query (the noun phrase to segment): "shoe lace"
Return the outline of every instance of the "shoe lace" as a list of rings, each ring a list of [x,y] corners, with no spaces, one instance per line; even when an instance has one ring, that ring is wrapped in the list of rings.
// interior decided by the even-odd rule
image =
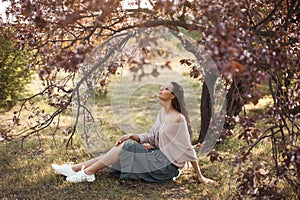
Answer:
[[[85,165],[83,165],[81,169],[82,174],[81,172],[80,175],[80,179],[85,179],[86,177],[86,175],[84,171],[85,167]]]

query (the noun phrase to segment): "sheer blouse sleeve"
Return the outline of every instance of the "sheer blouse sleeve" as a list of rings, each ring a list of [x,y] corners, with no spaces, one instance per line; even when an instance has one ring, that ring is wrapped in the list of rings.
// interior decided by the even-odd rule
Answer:
[[[145,133],[139,134],[140,142],[141,143],[150,143],[151,145],[155,146],[159,145],[156,143],[158,142],[157,139],[158,135],[157,134],[159,123],[160,123],[159,114],[158,115],[155,122],[150,130],[150,133]]]
[[[171,162],[179,167],[183,167],[185,162],[190,161],[197,161],[197,156],[195,151],[192,146],[190,141],[190,137],[187,126],[186,120],[184,118],[184,121],[180,123],[168,124],[166,126],[163,131],[160,135],[160,144],[161,150],[168,158]]]

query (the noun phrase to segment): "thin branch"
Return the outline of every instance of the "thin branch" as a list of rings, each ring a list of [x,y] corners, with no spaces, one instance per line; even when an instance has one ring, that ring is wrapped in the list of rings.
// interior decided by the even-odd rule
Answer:
[[[77,97],[78,97],[77,100],[77,106],[78,104],[76,118],[75,123],[72,130],[71,134],[67,142],[66,148],[67,146],[67,149],[75,133],[77,126],[79,118],[80,108],[81,102],[80,104],[80,99],[79,88],[76,89]]]
[[[61,114],[59,114],[57,118],[57,123],[55,127],[53,132],[51,133],[53,134],[51,134],[55,144],[56,144],[55,137],[55,135],[59,128],[60,124],[60,118]]]
[[[53,120],[67,109],[71,103],[74,97],[77,96],[78,107],[75,124],[74,124],[72,133],[68,141],[67,146],[68,146],[75,132],[76,128],[78,124],[79,114],[79,110],[82,106],[80,103],[80,98],[79,89],[81,86],[91,75],[93,73],[114,53],[116,49],[120,50],[128,40],[136,34],[136,33],[131,34],[127,33],[126,34],[124,33],[125,34],[120,34],[114,37],[127,36],[124,38],[117,44],[115,49],[112,49],[106,53],[105,57],[103,58],[94,65],[90,70],[85,73],[84,77],[81,78],[73,90],[64,90],[66,91],[70,93],[71,93],[68,99],[63,105],[50,115],[50,117],[41,123],[39,123],[34,126],[28,128],[16,134],[16,136],[20,136],[26,134],[26,135],[22,137],[28,137],[28,136],[38,132],[48,127],[53,121]],[[24,107],[26,101],[28,101],[37,96],[40,95],[44,94],[49,88],[54,87],[54,85],[50,85],[47,87],[42,91],[30,97],[22,99],[24,102],[22,108]],[[100,45],[95,50],[102,47],[107,44],[108,40]]]
[[[249,155],[253,148],[258,144],[264,139],[271,136],[272,135],[267,135],[269,132],[275,128],[275,126],[273,126],[264,131],[264,133],[258,138],[257,139],[255,142],[247,146],[248,150],[245,152],[244,156],[245,156]]]
[[[279,0],[277,4],[275,5],[274,9],[270,12],[268,16],[256,24],[252,29],[254,29],[256,31],[267,25],[273,18],[273,16],[274,16],[276,12],[279,8],[283,1],[284,0]]]

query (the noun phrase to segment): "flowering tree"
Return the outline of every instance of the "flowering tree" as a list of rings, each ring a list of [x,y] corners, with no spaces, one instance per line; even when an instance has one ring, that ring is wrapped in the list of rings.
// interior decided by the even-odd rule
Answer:
[[[223,133],[223,137],[239,133],[239,138],[245,140],[248,144],[236,158],[236,163],[242,162],[251,156],[251,150],[263,140],[271,140],[273,160],[272,166],[274,170],[269,170],[267,174],[263,174],[253,166],[241,172],[239,197],[250,196],[254,198],[271,197],[281,194],[277,189],[276,179],[282,177],[299,195],[300,165],[299,131],[300,89],[299,40],[300,2],[293,0],[284,0],[270,1],[266,0],[248,1],[222,0],[218,1],[168,0],[127,1],[117,0],[38,0],[28,0],[22,1],[10,0],[10,6],[7,11],[7,15],[11,15],[12,21],[1,23],[2,31],[4,26],[16,32],[19,50],[29,45],[34,56],[30,58],[28,68],[34,68],[43,82],[45,89],[34,96],[24,99],[24,105],[31,102],[38,95],[48,96],[50,105],[55,107],[56,111],[47,115],[44,120],[20,133],[21,136],[35,133],[47,127],[67,109],[78,93],[80,84],[88,79],[84,78],[77,85],[69,84],[80,70],[80,66],[94,48],[108,39],[119,36],[103,49],[101,60],[94,60],[95,68],[88,68],[85,74],[94,73],[104,77],[114,74],[117,68],[130,61],[127,54],[114,61],[107,59],[131,37],[128,33],[139,28],[160,27],[167,27],[178,32],[196,33],[198,43],[203,45],[215,63],[228,88],[226,111],[227,115]],[[204,78],[201,102],[201,114],[202,124],[198,142],[202,142],[209,128],[209,124],[213,108],[213,94],[210,92],[215,83],[216,75],[212,72]],[[249,116],[246,112],[241,112],[245,104],[252,103],[256,104],[267,93],[273,97],[273,105],[261,116]],[[266,130],[260,130],[256,129],[256,121],[259,117],[266,119]],[[192,77],[199,78],[200,71],[188,62],[182,62],[190,67]],[[137,65],[136,72],[144,67],[143,60],[133,60]],[[233,133],[233,128],[238,123],[243,129],[238,133]],[[57,74],[63,70],[67,75],[62,79],[58,79]],[[14,122],[19,123],[19,113],[15,113]],[[141,51],[141,55],[145,56],[149,55],[147,51]],[[272,184],[267,183],[266,179],[271,180]],[[145,40],[144,47],[148,44]]]

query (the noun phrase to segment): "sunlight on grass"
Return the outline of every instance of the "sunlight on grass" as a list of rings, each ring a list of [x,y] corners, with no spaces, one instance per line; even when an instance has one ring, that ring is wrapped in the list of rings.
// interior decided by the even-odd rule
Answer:
[[[255,106],[253,103],[247,104],[245,105],[245,109],[250,112],[253,113],[261,114],[265,112],[266,108],[268,108],[272,106],[273,106],[273,100],[271,96],[269,95],[268,95],[260,99],[259,100],[258,102]]]
[[[36,140],[28,141],[27,140],[23,150],[20,149],[21,143],[16,141],[1,143],[1,154],[6,156],[0,157],[1,167],[1,178],[2,184],[1,191],[1,196],[10,199],[30,198],[41,199],[65,199],[66,197],[76,199],[161,199],[212,199],[221,200],[229,198],[235,200],[235,192],[237,188],[235,181],[238,176],[238,172],[241,166],[232,166],[236,152],[243,144],[235,137],[225,141],[216,147],[222,159],[211,163],[208,157],[203,158],[199,162],[203,174],[208,177],[215,179],[219,184],[214,186],[197,183],[195,172],[190,168],[185,168],[180,178],[169,183],[151,184],[139,181],[121,180],[114,178],[108,175],[106,170],[97,173],[97,180],[91,184],[85,183],[75,184],[67,183],[64,177],[54,173],[50,166],[51,163],[79,162],[92,157],[87,149],[82,146],[82,142],[79,137],[75,137],[72,146],[66,151],[64,139],[68,136],[60,135],[56,140],[56,145],[52,142],[46,142],[52,139],[48,138],[41,139],[43,144],[42,149],[38,149]],[[248,161],[251,162],[256,162],[263,166],[268,160],[258,159],[271,150],[267,142],[258,146],[254,150],[257,157]],[[288,195],[291,191],[288,186],[283,185],[283,191]],[[109,132],[110,128],[105,131]],[[232,177],[229,176],[232,172]]]
[[[66,148],[66,144],[70,135],[67,131],[74,121],[73,114],[71,110],[61,117],[60,126],[54,136],[53,133],[55,126],[28,137],[24,141],[16,140],[0,143],[1,182],[0,199],[184,199],[204,199],[222,200],[227,199],[236,199],[238,187],[236,180],[241,177],[241,170],[249,166],[259,167],[262,171],[273,170],[268,168],[268,163],[272,160],[270,152],[272,151],[271,143],[267,138],[254,148],[252,156],[243,164],[236,164],[235,160],[247,143],[237,138],[241,127],[235,128],[233,137],[226,139],[221,143],[216,145],[215,149],[219,154],[219,159],[213,162],[207,157],[199,159],[200,168],[204,175],[219,182],[215,186],[198,183],[195,172],[192,168],[184,168],[181,176],[176,180],[166,183],[146,183],[141,181],[121,180],[112,177],[104,170],[96,174],[97,180],[92,183],[86,183],[74,184],[66,182],[64,177],[54,173],[50,166],[53,163],[81,162],[94,157],[106,151],[113,146],[117,138],[126,133],[125,129],[129,118],[133,121],[134,131],[141,134],[141,130],[149,130],[157,115],[157,111],[160,107],[160,102],[156,97],[160,84],[145,84],[133,92],[128,100],[129,110],[119,110],[117,115],[112,112],[112,94],[114,89],[113,84],[108,88],[108,92],[105,98],[96,93],[94,115],[97,122],[94,127],[97,131],[85,136],[78,129],[72,141],[72,145]],[[195,89],[186,91],[186,98],[190,100],[194,94],[197,102],[189,108],[189,112],[193,119],[194,138],[198,137],[197,130],[199,130],[200,115],[199,111],[200,93],[200,82],[190,78],[187,70],[180,72],[191,87]],[[256,105],[250,104],[245,106],[246,111],[253,115],[262,114],[272,101],[271,96],[266,96]],[[291,186],[278,180],[283,192],[288,198],[293,199]],[[39,99],[38,106],[46,112],[52,112],[53,108],[48,106],[46,101]],[[262,128],[267,126],[264,119],[260,119],[257,123],[257,128]],[[168,75],[169,71],[165,71],[160,75],[167,81],[171,79]],[[123,101],[123,96],[117,94],[115,101]],[[38,89],[41,85],[32,85],[33,89]],[[120,92],[125,95],[129,91],[125,90]],[[9,118],[7,113],[0,118]],[[22,117],[27,120],[28,115]],[[20,130],[27,125],[23,124]],[[31,123],[28,119],[26,123]]]

